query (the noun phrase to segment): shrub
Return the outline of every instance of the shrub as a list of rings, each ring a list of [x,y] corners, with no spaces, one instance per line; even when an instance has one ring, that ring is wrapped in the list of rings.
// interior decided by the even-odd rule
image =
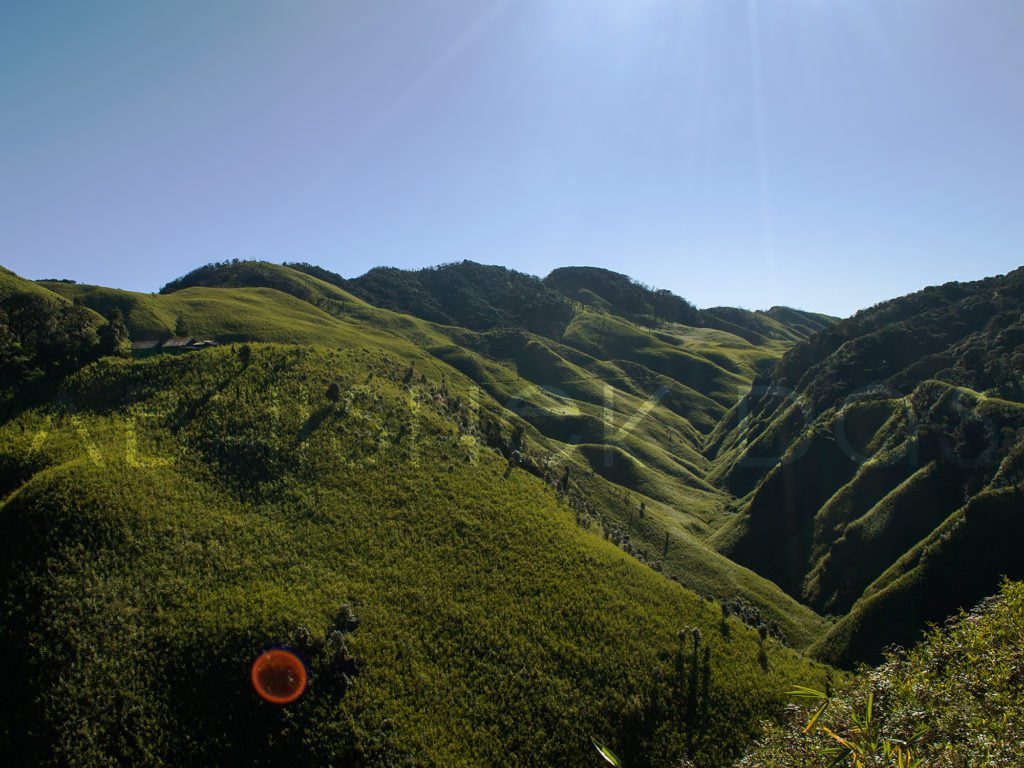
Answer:
[[[931,633],[912,651],[892,650],[879,668],[862,670],[849,686],[835,694],[802,687],[793,688],[791,695],[814,704],[812,714],[794,706],[786,726],[768,725],[766,735],[756,750],[741,762],[742,768],[777,768],[849,765],[867,768],[966,768],[973,766],[996,768],[1024,766],[1024,699],[1021,695],[1021,671],[1024,667],[1024,582],[1006,582],[999,596],[986,600],[970,614],[962,614]]]

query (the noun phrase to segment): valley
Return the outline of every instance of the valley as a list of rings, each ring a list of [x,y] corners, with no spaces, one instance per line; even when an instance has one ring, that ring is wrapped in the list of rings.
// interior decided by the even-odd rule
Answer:
[[[543,279],[469,261],[416,272],[380,268],[351,280],[312,265],[236,261],[204,266],[150,294],[0,273],[5,342],[0,450],[5,587],[2,645],[33,705],[6,707],[4,745],[28,763],[98,765],[112,753],[141,764],[216,764],[233,755],[269,765],[293,755],[298,764],[496,765],[512,752],[523,765],[589,765],[591,736],[612,742],[627,765],[727,765],[758,736],[760,719],[780,717],[788,687],[841,679],[860,662],[877,663],[889,644],[913,645],[927,628],[997,592],[1003,577],[1024,578],[1017,553],[1024,478],[1024,273],[927,289],[841,319],[779,307],[761,313],[726,307],[704,309],[605,269],[559,268]],[[312,659],[314,685],[294,710],[255,706],[231,671],[267,642],[297,646]],[[216,348],[178,353],[95,354],[118,322],[133,341],[189,335],[218,341]],[[343,606],[360,618],[358,631],[341,619]]]

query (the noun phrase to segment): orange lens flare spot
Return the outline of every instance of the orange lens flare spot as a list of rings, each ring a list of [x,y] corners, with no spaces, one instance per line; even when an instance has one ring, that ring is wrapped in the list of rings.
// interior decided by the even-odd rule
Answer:
[[[304,692],[307,682],[307,673],[305,665],[295,653],[282,649],[272,649],[261,654],[254,662],[251,669],[251,679],[253,687],[259,696],[270,703],[279,704],[286,704],[296,701]]]

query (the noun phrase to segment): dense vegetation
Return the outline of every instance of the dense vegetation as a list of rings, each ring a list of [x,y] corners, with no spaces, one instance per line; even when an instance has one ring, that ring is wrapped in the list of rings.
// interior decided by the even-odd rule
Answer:
[[[501,267],[464,261],[415,271],[384,267],[376,268],[357,278],[348,280],[320,268],[305,264],[288,265],[345,289],[374,305],[417,316],[440,324],[461,326],[478,331],[502,327],[521,328],[544,335],[557,335],[567,324],[573,315],[572,305],[562,295],[547,288],[538,278]]]
[[[744,499],[742,514],[715,535],[722,552],[761,573],[816,610],[844,617],[816,647],[825,659],[841,664],[878,660],[885,644],[913,642],[927,621],[938,621],[994,592],[1001,576],[1024,577],[1016,545],[1021,539],[1021,456],[1024,433],[1021,333],[1024,310],[1024,269],[1002,277],[937,287],[860,312],[789,350],[721,423],[708,445],[718,484]]]
[[[716,553],[705,540],[728,516],[729,498],[703,479],[710,469],[700,444],[759,369],[771,363],[786,347],[779,340],[756,345],[730,333],[670,324],[653,333],[615,315],[579,312],[557,339],[518,329],[494,329],[481,333],[456,326],[443,325],[373,306],[344,289],[344,279],[308,264],[296,269],[266,263],[230,262],[200,268],[155,296],[53,281],[41,284],[103,313],[115,308],[123,312],[133,338],[163,338],[179,328],[222,341],[267,341],[324,345],[369,344],[401,356],[422,371],[465,375],[476,386],[464,396],[532,427],[529,438],[570,466],[571,497],[581,513],[597,521],[605,535],[632,555],[696,591],[743,607],[755,625],[763,621],[794,647],[804,647],[819,639],[827,623],[770,583]],[[481,295],[498,284],[489,277],[496,268],[486,268]]]
[[[13,765],[497,765],[590,765],[590,736],[599,735],[638,765],[670,765],[688,754],[700,765],[720,765],[744,748],[764,714],[779,711],[787,685],[821,677],[820,669],[629,557],[605,539],[596,523],[579,520],[564,494],[485,444],[512,444],[512,426],[473,413],[457,379],[410,376],[406,362],[383,351],[254,345],[129,362],[107,358],[72,375],[51,404],[22,412],[1,428],[7,494],[0,514],[3,548],[2,646],[14,695],[3,699],[2,751]],[[282,711],[262,702],[247,687],[247,665],[265,644],[282,642],[298,647],[310,660],[312,687],[299,703]]]
[[[925,628],[995,592],[1002,577],[1024,578],[1018,550],[1024,499],[1024,273],[934,288],[872,308],[844,321],[782,307],[757,312],[725,307],[697,310],[683,299],[605,270],[569,267],[539,278],[468,262],[413,272],[381,268],[351,280],[313,265],[231,261],[199,268],[152,295],[0,273],[0,537],[3,543],[2,648],[27,699],[7,702],[1,750],[23,763],[52,765],[262,763],[399,765],[591,765],[593,736],[632,766],[724,765],[781,709],[788,684],[822,685],[825,669],[787,646],[842,667],[881,660],[886,644],[916,644]],[[289,643],[310,659],[313,686],[300,703],[281,712],[254,699],[240,670],[267,643]],[[180,357],[160,354],[126,359],[128,341],[174,335],[211,337],[228,346]],[[778,756],[801,740],[774,729],[756,765],[791,765]]]
[[[850,686],[837,692],[799,691],[821,713],[815,718],[810,710],[795,709],[787,726],[768,725],[768,732],[756,750],[741,763],[742,768],[777,768],[785,765],[824,768],[838,764],[883,768],[1011,768],[1024,764],[1024,698],[1021,694],[1021,672],[1024,667],[1024,583],[1005,584],[999,595],[983,602],[974,612],[953,618],[945,628],[933,630],[920,645],[909,651],[891,651],[882,667],[861,672]]]
[[[699,326],[699,312],[693,304],[667,290],[660,290],[639,284],[626,276],[606,269],[587,267],[567,267],[554,270],[544,280],[545,284],[569,296],[583,304],[633,320],[658,320]]]
[[[119,311],[109,312],[105,321],[93,311],[29,283],[0,266],[0,408],[4,408],[15,396],[24,391],[41,388],[75,371],[89,362],[105,355],[125,356],[131,352],[128,332]]]

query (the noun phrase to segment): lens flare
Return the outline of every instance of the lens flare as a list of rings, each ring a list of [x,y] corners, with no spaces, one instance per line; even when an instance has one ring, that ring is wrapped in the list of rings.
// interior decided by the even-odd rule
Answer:
[[[302,696],[307,684],[307,672],[305,664],[294,652],[284,649],[271,649],[261,654],[253,663],[251,670],[251,680],[256,693],[267,702],[282,705],[292,703]]]

